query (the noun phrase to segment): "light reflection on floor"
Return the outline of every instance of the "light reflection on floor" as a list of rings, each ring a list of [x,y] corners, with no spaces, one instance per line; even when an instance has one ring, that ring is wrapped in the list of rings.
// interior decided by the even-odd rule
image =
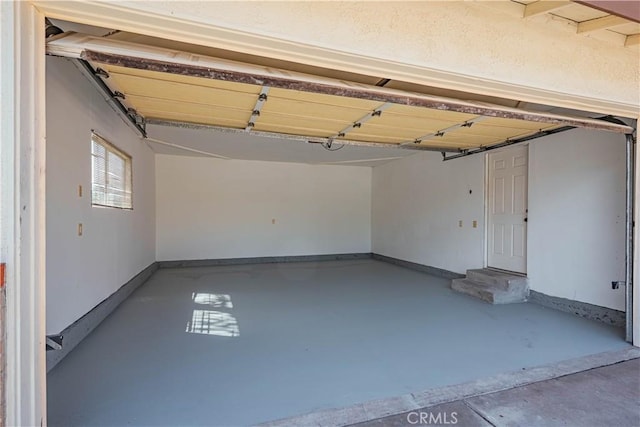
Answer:
[[[207,305],[218,308],[233,308],[233,305],[231,301],[230,295],[226,294],[217,294],[202,292],[192,292],[192,300],[197,304]]]
[[[224,312],[197,309],[193,311],[192,319],[187,323],[186,332],[190,333],[231,337],[236,337],[240,335],[237,320],[231,314]]]

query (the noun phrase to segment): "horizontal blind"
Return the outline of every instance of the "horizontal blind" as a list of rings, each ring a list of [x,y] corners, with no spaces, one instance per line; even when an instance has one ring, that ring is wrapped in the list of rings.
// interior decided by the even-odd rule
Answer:
[[[127,209],[132,209],[132,198],[131,157],[119,150],[114,146],[96,134],[92,134],[92,204],[102,206],[106,206]]]

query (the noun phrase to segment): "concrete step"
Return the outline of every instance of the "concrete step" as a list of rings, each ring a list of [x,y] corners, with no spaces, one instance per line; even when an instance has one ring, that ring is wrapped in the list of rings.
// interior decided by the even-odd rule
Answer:
[[[466,279],[474,280],[472,281],[494,285],[505,290],[523,292],[528,291],[528,278],[525,276],[521,276],[497,271],[488,269],[472,269],[467,271]]]
[[[498,285],[479,282],[466,278],[452,280],[451,288],[458,292],[470,295],[492,304],[501,304],[526,302],[529,294],[528,286],[526,289],[514,289],[508,290]]]

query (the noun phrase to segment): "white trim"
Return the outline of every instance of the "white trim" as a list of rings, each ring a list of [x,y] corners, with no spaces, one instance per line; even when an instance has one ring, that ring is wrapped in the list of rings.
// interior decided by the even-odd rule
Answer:
[[[488,248],[489,243],[488,239],[489,233],[489,203],[488,198],[489,190],[489,156],[490,152],[484,153],[484,184],[483,188],[484,216],[483,257],[483,267],[488,268],[489,251]]]
[[[153,7],[142,5],[130,5],[123,3],[90,1],[76,2],[58,2],[35,0],[33,4],[49,17],[179,41],[316,66],[373,76],[383,75],[390,79],[473,93],[573,109],[590,111],[626,117],[637,117],[638,106],[634,104],[613,101],[603,98],[595,98],[494,80],[487,78],[367,56],[245,31],[224,27],[214,21],[205,24],[194,19],[150,11]]]
[[[44,16],[32,5],[26,2],[0,2],[0,85],[1,114],[0,135],[1,192],[2,210],[0,221],[0,256],[7,265],[6,295],[7,299],[6,326],[6,425],[46,425],[45,306],[45,117]]]

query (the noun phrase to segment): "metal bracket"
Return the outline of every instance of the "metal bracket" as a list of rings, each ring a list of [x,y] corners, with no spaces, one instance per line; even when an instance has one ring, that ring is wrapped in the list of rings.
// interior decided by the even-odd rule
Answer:
[[[146,131],[146,123],[145,118],[141,115],[133,108],[128,108],[127,110],[127,114],[132,122],[136,123],[139,126]]]
[[[119,91],[114,92],[105,84],[97,70],[93,68],[89,62],[81,59],[74,60],[74,62],[81,72],[100,90],[111,107],[133,128],[140,133],[143,138],[146,138],[146,131],[145,120],[140,116],[142,120],[141,121],[130,115],[125,106],[120,100],[126,97]]]
[[[466,127],[471,127],[475,123],[479,122],[488,118],[489,117],[483,116],[478,116],[474,118],[466,121],[462,123],[456,124],[441,130],[421,136],[411,141],[407,141],[400,144],[401,145],[405,145],[418,144],[424,141],[443,136],[448,132],[461,128]]]
[[[61,335],[47,335],[46,338],[46,351],[57,350],[61,350],[63,345],[63,336]]]
[[[542,130],[530,135],[515,139],[507,139],[503,142],[488,146],[484,146],[473,149],[460,150],[460,154],[456,154],[444,157],[443,161],[446,161],[462,157],[480,153],[516,144],[523,142],[558,133],[576,128],[572,126],[564,126],[558,128],[547,130]]]
[[[617,289],[621,286],[626,286],[626,282],[624,281],[612,281],[611,283],[612,289]]]
[[[110,76],[107,71],[106,71],[103,69],[98,67],[95,71],[95,75],[108,79]]]
[[[249,132],[254,128],[257,121],[261,113],[261,111],[265,103],[268,99],[269,86],[262,86],[261,90],[246,127],[245,126],[245,131]]]
[[[380,117],[383,111],[392,106],[392,103],[384,103],[376,108],[371,112],[357,120],[353,123],[340,131],[335,135],[331,138],[340,138],[344,137],[351,131],[358,128],[361,128],[363,124],[375,117]]]

